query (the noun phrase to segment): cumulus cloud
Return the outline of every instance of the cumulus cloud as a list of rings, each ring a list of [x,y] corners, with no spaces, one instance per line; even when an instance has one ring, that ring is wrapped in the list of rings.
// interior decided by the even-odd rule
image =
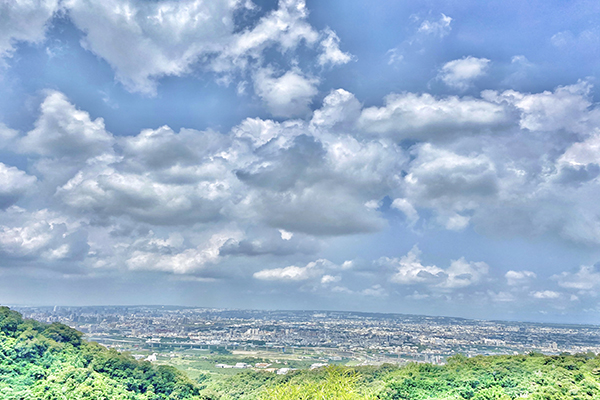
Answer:
[[[319,259],[308,263],[302,267],[292,265],[287,267],[266,269],[258,271],[253,274],[253,278],[257,280],[270,281],[272,286],[281,283],[294,283],[298,290],[317,292],[332,294],[356,294],[369,296],[384,296],[388,293],[379,285],[366,289],[366,292],[360,291],[354,291],[339,283],[344,279],[351,276],[350,270],[352,262],[348,261],[338,265],[326,259]]]
[[[184,274],[196,272],[203,269],[208,265],[215,263],[219,260],[219,250],[223,244],[232,238],[239,237],[240,233],[235,231],[222,231],[214,234],[203,244],[195,248],[181,248],[181,244],[179,238],[160,241],[155,240],[148,243],[151,246],[145,246],[137,250],[139,243],[133,243],[133,248],[126,261],[127,267],[132,270],[143,270],[172,272],[176,274]]]
[[[157,88],[157,80],[165,76],[182,76],[198,66],[218,74],[223,82],[229,82],[236,73],[259,69],[263,65],[265,49],[273,48],[283,55],[304,42],[310,49],[323,36],[320,46],[322,50],[316,61],[322,65],[339,65],[349,61],[349,55],[339,50],[339,39],[332,30],[326,29],[321,34],[307,22],[308,11],[303,0],[280,0],[276,8],[262,16],[258,21],[245,29],[235,24],[235,15],[245,9],[257,10],[254,4],[246,1],[226,0],[207,2],[198,0],[168,1],[141,3],[131,0],[121,1],[111,0],[99,3],[88,0],[66,0],[65,6],[71,19],[85,34],[82,43],[84,47],[107,61],[115,71],[117,79],[131,91],[154,95]],[[286,83],[289,98],[290,85],[306,87],[310,81],[298,74],[288,73],[279,85]],[[266,83],[261,75],[257,74],[260,81],[254,85],[264,94]],[[274,104],[272,96],[266,96],[271,100],[270,107]]]
[[[596,110],[583,83],[542,94],[487,93],[485,98],[445,97],[407,93],[389,96],[382,107],[363,107],[353,94],[342,89],[332,90],[310,120],[273,120],[248,118],[225,133],[162,126],[129,136],[117,136],[107,131],[101,118],[92,119],[87,112],[79,109],[60,92],[47,92],[33,129],[22,134],[4,126],[0,131],[6,139],[4,151],[26,153],[28,167],[0,167],[7,179],[5,208],[16,202],[33,210],[47,208],[91,226],[85,265],[101,268],[126,266],[130,269],[192,274],[205,273],[211,265],[249,256],[303,269],[284,260],[293,255],[317,254],[334,236],[381,231],[390,221],[386,217],[390,207],[404,213],[406,225],[425,230],[435,226],[458,231],[472,224],[479,230],[491,226],[495,233],[541,234],[550,232],[576,242],[599,243],[600,229],[594,222],[600,214],[597,204],[597,130],[582,128],[596,126]],[[471,287],[484,281],[488,270],[481,264],[457,259],[445,267],[423,265],[417,256],[412,264],[393,258],[387,265],[398,283],[421,285],[440,291]],[[532,134],[531,110],[546,107],[548,112],[563,100],[572,105],[572,115],[556,125],[559,130],[570,121],[579,126],[576,136],[558,135]],[[164,235],[177,230],[186,238],[181,243],[151,249],[131,243],[152,228]],[[26,253],[41,260],[67,259],[72,244],[58,241]],[[307,271],[321,270],[306,283],[344,287],[355,293],[380,282],[369,282],[359,290],[330,280],[345,274],[325,267],[310,267]],[[525,271],[512,271],[505,277],[509,285],[534,278]],[[206,246],[212,236],[229,228],[240,232]],[[518,102],[528,97],[544,106],[529,108]],[[17,235],[16,225],[5,224],[10,235]],[[35,184],[42,195],[29,197]],[[574,192],[563,190],[567,183]],[[54,179],[59,167],[61,179]]]
[[[289,267],[264,270],[254,273],[254,278],[262,280],[286,280],[295,281],[306,280],[311,278],[319,274],[319,271],[314,270],[311,268],[305,267],[287,266]]]
[[[361,110],[361,104],[353,94],[343,89],[337,89],[330,92],[323,100],[322,107],[314,111],[313,116],[311,120],[311,124],[314,128],[319,129],[353,130]]]
[[[391,281],[397,283],[405,285],[420,284],[426,284],[437,285],[444,281],[448,276],[443,269],[433,265],[429,266],[423,265],[420,259],[421,251],[415,246],[404,256],[399,259],[384,258],[379,261],[380,263],[393,264],[396,268],[396,273],[392,276]]]
[[[240,2],[227,0],[208,2],[196,0],[189,0],[178,2],[161,2],[141,3],[129,0],[123,1],[112,0],[100,2],[85,0],[69,0],[65,2],[71,20],[85,33],[82,43],[84,47],[106,60],[115,70],[117,79],[130,90],[151,94],[156,92],[156,79],[166,75],[179,75],[189,72],[190,65],[202,55],[219,50],[230,40],[234,29],[233,12],[241,6]]]
[[[570,289],[585,290],[592,290],[600,286],[600,266],[597,264],[589,266],[581,266],[577,272],[564,272],[560,274],[552,276],[552,279],[557,281],[559,286]]]
[[[181,129],[177,134],[169,126],[163,126],[157,129],[144,129],[137,135],[120,138],[119,143],[130,167],[144,171],[163,169],[175,172],[175,166],[183,170],[189,167],[196,167],[207,159],[225,150],[230,146],[230,142],[224,135],[208,130],[202,132],[190,129]]]
[[[45,38],[45,32],[49,22],[54,13],[59,10],[59,0],[12,0],[10,1],[3,1],[0,5],[0,57],[11,56],[18,42],[41,43]]]
[[[469,156],[464,156],[424,143],[416,152],[417,156],[405,178],[409,203],[427,206],[437,211],[439,220],[447,229],[458,230],[463,229],[469,222],[468,212],[477,208],[479,203],[487,197],[493,197],[498,191],[498,179],[495,167],[491,160],[483,155]]]
[[[105,130],[104,122],[102,118],[91,120],[89,113],[78,109],[68,100],[64,94],[56,91],[49,91],[40,107],[41,113],[35,124],[35,128],[29,132],[21,139],[20,144],[22,151],[52,158],[69,158],[82,160],[104,153],[112,148],[113,140],[112,135]]]
[[[315,254],[321,247],[319,242],[305,235],[295,234],[281,229],[279,230],[269,230],[263,233],[253,232],[249,238],[235,239],[228,239],[219,250],[220,254],[224,256],[230,255],[235,256],[255,256],[270,255],[283,256],[295,254]]]
[[[302,120],[285,120],[281,122],[277,122],[272,120],[263,120],[259,118],[247,118],[236,126],[232,128],[232,133],[235,137],[244,141],[250,141],[253,148],[259,148],[270,142],[269,147],[275,149],[287,148],[291,145],[297,136],[306,135],[306,128]]]
[[[525,270],[519,271],[509,270],[505,275],[506,280],[508,285],[513,286],[523,285],[528,283],[537,277],[537,276],[534,272]]]
[[[4,265],[19,261],[27,261],[29,265],[44,268],[53,267],[52,262],[63,260],[82,260],[86,255],[89,247],[87,243],[87,234],[76,221],[72,221],[62,215],[45,209],[33,213],[17,207],[12,207],[0,214],[2,221],[0,225],[0,253],[5,261]]]
[[[386,175],[386,165],[379,166],[379,160],[382,155],[357,143],[356,149],[348,148],[348,152],[336,152],[344,148],[329,148],[335,143],[326,144],[306,135],[301,135],[296,137],[289,147],[272,152],[271,148],[263,149],[266,153],[264,158],[237,171],[237,178],[253,189],[247,198],[249,207],[270,226],[292,232],[302,232],[313,235],[335,235],[374,231],[382,228],[384,223],[377,211],[364,205],[367,201],[372,199],[373,191],[381,189],[381,178],[393,180],[393,176]],[[364,161],[372,161],[374,170],[364,168]],[[349,186],[349,179],[355,182]],[[390,159],[392,164],[397,159]]]
[[[226,72],[234,68],[245,68],[252,59],[261,59],[263,51],[270,46],[276,46],[284,53],[295,48],[302,42],[312,45],[319,39],[319,33],[306,21],[308,11],[304,0],[279,0],[277,8],[261,18],[256,25],[232,36],[231,40],[220,52],[210,66],[217,72]]]
[[[351,61],[352,57],[349,53],[342,52],[339,47],[340,40],[336,33],[329,28],[324,29],[324,37],[320,43],[322,51],[318,58],[318,64],[322,66],[331,65],[338,65],[345,64]]]
[[[115,78],[130,91],[153,96],[157,94],[158,81],[165,76],[183,76],[199,69],[213,73],[217,82],[228,84],[237,80],[238,87],[243,93],[248,75],[253,79],[256,94],[265,101],[267,108],[277,117],[302,116],[308,114],[311,100],[316,95],[319,79],[307,75],[297,70],[295,61],[290,65],[294,68],[282,74],[275,74],[266,63],[278,60],[264,55],[269,51],[283,58],[303,43],[317,64],[323,67],[345,64],[351,60],[351,55],[340,50],[340,38],[329,27],[320,32],[307,21],[308,11],[304,0],[280,0],[276,8],[257,18],[258,9],[251,1],[223,0],[208,2],[200,0],[141,2],[133,0],[109,0],[101,2],[86,0],[45,0],[21,1],[2,4],[2,33],[0,37],[0,55],[10,55],[17,41],[43,42],[45,29],[53,14],[60,8],[65,10],[65,14],[83,33],[81,46],[108,62],[115,72]],[[252,10],[255,21],[245,21],[244,26],[236,25],[237,17],[245,11]]]
[[[546,290],[542,291],[536,291],[531,293],[531,296],[537,299],[557,299],[561,297],[561,294],[557,292],[549,290]]]
[[[493,91],[482,91],[482,97],[486,100],[500,104],[504,103],[515,107],[520,113],[519,127],[532,131],[553,131],[564,130],[577,133],[586,133],[592,127],[596,127],[600,121],[600,111],[592,106],[590,95],[592,87],[591,83],[587,81],[580,81],[574,85],[560,86],[553,91],[546,91],[539,93],[523,93],[512,90],[508,90],[501,93]]]
[[[86,173],[79,173],[63,186],[57,190],[57,196],[66,204],[75,209],[103,216],[114,216],[127,215],[139,221],[143,221],[155,224],[186,224],[192,221],[211,221],[220,218],[220,211],[230,194],[227,182],[216,180],[201,181],[193,184],[178,184],[158,182],[147,176],[129,173],[123,173],[108,167],[99,171],[92,170]]]
[[[259,97],[264,100],[268,109],[274,116],[283,117],[303,116],[310,112],[310,104],[313,98],[318,92],[317,88],[318,80],[314,78],[307,77],[299,71],[291,70],[280,76],[275,76],[274,71],[269,68],[262,68],[255,74],[254,83],[255,90]]]
[[[248,119],[232,129],[231,135],[183,129],[176,133],[167,126],[144,130],[135,136],[115,137],[105,130],[102,119],[91,120],[87,112],[79,110],[61,93],[51,91],[41,105],[41,113],[33,129],[19,140],[20,150],[37,157],[36,169],[42,173],[48,190],[72,210],[107,221],[111,218],[128,217],[139,222],[162,225],[185,225],[224,219],[261,220],[268,225],[291,233],[300,232],[316,235],[335,235],[378,230],[385,224],[377,210],[367,206],[373,200],[385,196],[388,187],[399,179],[393,171],[406,159],[398,148],[380,143],[362,143],[350,137],[325,141],[309,136],[310,126],[300,121],[278,122]],[[61,180],[53,180],[60,169]],[[301,245],[297,251],[310,251]]]
[[[338,282],[341,280],[341,276],[323,275],[321,279],[321,283],[325,285],[326,285]]]
[[[317,278],[323,283],[326,284],[337,281],[337,278],[325,274],[326,270],[335,267],[335,265],[326,259],[321,259],[308,263],[305,267],[290,266],[282,268],[266,269],[257,272],[253,274],[253,278],[261,280],[280,281],[304,281]]]
[[[489,59],[468,56],[461,59],[454,60],[447,63],[440,69],[437,77],[449,87],[463,91],[469,88],[473,81],[486,74],[490,61]]]
[[[600,132],[595,132],[583,141],[574,143],[559,157],[558,164],[562,166],[579,167],[583,167],[592,164],[600,164]]]
[[[445,269],[440,268],[434,265],[429,266],[423,265],[420,258],[421,252],[417,246],[414,246],[407,254],[399,259],[384,257],[376,261],[381,265],[394,267],[396,271],[391,278],[391,282],[403,285],[423,285],[434,289],[453,290],[479,284],[489,272],[489,266],[483,262],[468,262],[463,258],[452,261],[449,267]]]
[[[447,138],[457,134],[475,133],[505,126],[511,122],[506,109],[500,105],[481,99],[467,98],[461,98],[454,96],[438,98],[428,94],[403,93],[405,94],[391,94],[385,97],[385,107],[370,107],[362,110],[358,123],[360,129],[373,134],[387,135],[399,140],[408,139],[433,140]]]
[[[0,209],[5,209],[18,201],[25,193],[27,191],[33,187],[37,180],[36,176],[31,176],[16,168],[0,163]]]

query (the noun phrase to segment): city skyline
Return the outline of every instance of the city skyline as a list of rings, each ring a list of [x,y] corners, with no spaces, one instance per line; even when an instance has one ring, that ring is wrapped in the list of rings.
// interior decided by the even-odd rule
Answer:
[[[248,309],[335,310],[449,316],[478,319],[600,324],[600,137],[599,76],[600,54],[600,5],[590,1],[561,2],[475,1],[394,2],[279,0],[165,1],[19,0],[0,2],[0,178],[0,304],[41,305],[114,305],[161,304]]]

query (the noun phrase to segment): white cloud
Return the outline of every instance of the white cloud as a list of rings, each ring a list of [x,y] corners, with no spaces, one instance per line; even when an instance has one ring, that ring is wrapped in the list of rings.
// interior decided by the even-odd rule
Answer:
[[[240,1],[220,0],[207,2],[199,0],[186,0],[178,2],[137,2],[129,0],[110,0],[99,2],[87,0],[66,0],[65,4],[71,19],[85,34],[82,43],[84,47],[107,61],[115,70],[117,79],[130,90],[150,94],[156,92],[156,79],[168,75],[178,76],[189,72],[190,65],[198,60],[200,56],[221,50],[231,38],[234,27],[233,20],[233,12],[241,6]]]
[[[168,225],[187,224],[200,221],[209,221],[220,219],[220,213],[231,193],[227,181],[209,179],[189,184],[161,183],[145,175],[120,172],[109,167],[98,171],[81,172],[57,190],[57,195],[64,203],[73,208],[85,212],[92,212],[100,216],[113,216],[128,215],[136,220],[160,225],[164,224]]]
[[[307,21],[308,12],[304,0],[280,0],[276,9],[266,14],[253,26],[243,30],[234,23],[234,13],[245,8],[255,8],[251,2],[231,0],[204,1],[200,0],[168,1],[141,3],[130,0],[110,0],[98,3],[88,0],[66,0],[65,5],[72,20],[86,34],[81,43],[84,47],[106,60],[115,70],[116,78],[130,90],[152,95],[156,94],[157,80],[164,76],[179,76],[189,73],[196,64],[217,73],[224,82],[230,82],[232,74],[262,65],[263,52],[268,48],[275,48],[282,54],[294,49],[303,42],[310,46],[317,42],[319,34]],[[322,46],[324,50],[319,59],[321,63],[341,64],[347,55],[339,50],[335,34],[326,29]]]
[[[322,142],[313,137],[301,135],[294,138],[287,148],[278,148],[278,142],[275,138],[266,148],[260,150],[264,157],[237,171],[236,177],[252,189],[248,194],[245,215],[252,213],[274,228],[322,236],[374,231],[382,228],[385,223],[378,211],[364,205],[370,200],[383,197],[388,183],[397,182],[397,178],[392,168],[404,159],[394,146],[385,146],[379,143],[361,143],[352,138],[327,142]]]
[[[16,186],[8,194],[22,193],[21,206],[51,209],[90,224],[90,252],[84,265],[107,268],[127,265],[134,269],[190,273],[205,271],[207,266],[245,256],[281,260],[294,254],[316,254],[335,236],[378,231],[387,226],[385,201],[392,199],[391,207],[405,213],[408,226],[421,220],[420,229],[444,228],[458,230],[472,224],[480,232],[531,234],[554,233],[565,239],[592,244],[600,241],[597,200],[598,152],[596,109],[587,94],[586,84],[539,94],[495,94],[486,100],[455,96],[443,97],[407,93],[389,96],[384,107],[362,108],[356,96],[342,89],[332,90],[310,121],[246,119],[226,133],[180,129],[177,133],[167,126],[144,130],[135,136],[112,135],[101,120],[76,107],[61,93],[49,91],[33,129],[24,135],[3,126],[0,131],[6,139],[4,152],[27,152],[27,172],[0,166]],[[390,263],[399,275],[393,279],[410,281],[440,291],[475,285],[486,277],[485,266],[459,259],[444,267],[422,265],[418,259],[417,268],[398,271],[398,264]],[[536,135],[520,129],[518,121],[529,118],[533,109],[517,104],[520,99],[540,95],[545,106],[559,107],[557,98],[576,105],[551,134]],[[164,235],[178,229],[185,238],[183,247],[169,247],[169,254],[141,249],[130,244],[151,227]],[[216,249],[205,249],[198,235],[230,224],[242,232],[238,238],[229,237]],[[57,242],[27,254],[55,263],[73,252],[71,243]],[[306,284],[317,285],[325,275],[338,276],[338,272],[321,267],[322,271]],[[578,135],[560,135],[568,120],[580,126]],[[515,282],[528,271],[513,271],[505,276],[509,284]],[[343,274],[359,274],[360,264]],[[53,178],[57,167],[62,168],[60,181]],[[36,196],[24,188],[36,184]]]
[[[308,13],[304,0],[279,0],[277,9],[262,17],[255,26],[232,36],[230,40],[210,65],[216,72],[227,72],[234,68],[246,68],[251,59],[260,60],[263,52],[267,47],[275,45],[284,53],[296,47],[302,42],[312,45],[318,40],[319,34],[306,20]]]
[[[446,270],[433,265],[429,266],[423,265],[420,258],[421,252],[415,245],[407,254],[399,259],[395,258],[381,258],[377,263],[393,267],[397,270],[391,278],[392,282],[404,285],[412,285],[421,284],[431,288],[446,289],[452,290],[466,287],[480,283],[488,273],[489,267],[486,263],[480,262],[468,262],[463,258],[452,261],[450,265]]]
[[[280,234],[282,239],[288,241],[292,239],[293,235],[293,233],[285,231],[286,230],[280,229],[279,230]]]
[[[323,275],[321,279],[321,283],[325,285],[338,282],[341,280],[341,276]]]
[[[252,228],[242,239],[238,240],[230,239],[219,249],[221,255],[225,256],[229,255],[232,256],[253,257],[257,256],[272,255],[282,257],[297,254],[314,254],[320,249],[321,241],[316,240],[306,235],[298,234],[293,234],[288,231],[284,238],[278,230],[266,228]]]
[[[385,53],[388,60],[387,64],[391,66],[396,66],[403,62],[406,57],[416,53],[423,54],[426,50],[426,43],[431,41],[431,39],[438,40],[442,39],[452,31],[451,23],[453,19],[442,13],[440,19],[436,21],[428,19],[422,21],[415,33],[396,47],[390,49]],[[410,18],[412,22],[420,21],[420,17],[412,14]]]
[[[463,91],[469,88],[473,81],[485,74],[491,61],[488,59],[469,56],[461,59],[454,60],[447,63],[441,68],[437,77],[450,87]]]
[[[592,164],[600,164],[600,132],[595,132],[583,141],[574,143],[559,157],[558,164],[562,166],[564,165],[572,167],[580,167]]]
[[[437,21],[431,21],[427,20],[423,21],[418,29],[418,33],[436,36],[440,38],[447,36],[450,32],[452,28],[451,27],[452,18],[442,13],[440,19]]]
[[[348,63],[352,60],[352,56],[348,53],[342,52],[339,48],[339,44],[340,40],[336,33],[327,27],[324,31],[324,38],[320,44],[322,51],[318,58],[318,64],[322,66],[331,65],[339,65]]]
[[[525,270],[519,271],[509,270],[505,275],[506,280],[508,285],[513,286],[522,285],[526,284],[537,277],[537,276],[534,272]]]
[[[17,43],[21,41],[33,43],[41,43],[45,38],[45,33],[49,21],[55,12],[59,10],[59,0],[9,0],[0,2],[0,57],[11,56]]]
[[[18,137],[18,131],[15,130],[8,127],[4,124],[0,122],[0,148],[8,148],[14,146],[14,139]]]
[[[45,221],[31,221],[28,225],[10,227],[6,226],[1,226],[0,237],[0,250],[5,256],[14,257],[21,257],[34,255],[47,247],[55,237],[52,231],[55,227]]]
[[[35,176],[31,176],[16,168],[0,163],[0,209],[5,209],[18,201],[25,193],[33,187],[37,180]]]
[[[600,286],[600,270],[596,264],[592,266],[581,266],[579,270],[575,273],[565,272],[552,276],[552,280],[557,280],[559,286],[570,289],[585,290],[593,290]]]
[[[394,65],[403,61],[404,57],[404,56],[400,51],[398,48],[392,48],[387,51],[386,54],[388,57],[388,65]]]
[[[268,281],[311,282],[322,285],[322,287],[327,287],[332,284],[338,282],[343,278],[339,275],[332,275],[336,271],[344,271],[344,267],[337,265],[326,259],[319,259],[309,263],[303,267],[294,266],[294,265],[282,268],[264,269],[254,273],[253,276],[255,279]]]
[[[337,89],[330,92],[323,100],[323,104],[321,108],[314,111],[310,125],[317,129],[333,129],[352,130],[361,112],[361,105],[353,94],[343,89]]]
[[[340,267],[343,270],[348,270],[353,268],[355,263],[354,262],[353,260],[345,260]]]
[[[180,249],[180,243],[175,242],[171,239],[159,244],[159,248],[154,251],[147,251],[150,249],[133,249],[126,261],[127,267],[132,270],[147,270],[171,272],[177,274],[183,274],[196,272],[201,270],[208,265],[219,262],[219,250],[228,239],[235,238],[239,238],[240,233],[235,231],[222,231],[214,234],[203,244],[195,248]],[[166,252],[160,250],[160,246],[170,250]]]
[[[28,212],[17,207],[12,207],[0,214],[2,221],[0,225],[0,253],[6,262],[4,266],[12,260],[27,260],[30,266],[47,267],[44,262],[77,257],[81,258],[85,256],[88,247],[86,233],[79,230],[79,223],[72,221],[54,212],[45,209],[33,212]]]
[[[380,285],[378,284],[362,290],[358,293],[365,296],[380,297],[384,297],[388,295],[387,291]]]
[[[412,226],[418,221],[419,217],[418,213],[412,204],[403,198],[397,198],[392,202],[391,207],[399,210],[404,213],[410,226]]]
[[[128,165],[133,168],[142,171],[161,169],[174,172],[173,168],[177,167],[183,170],[188,167],[192,167],[189,171],[198,170],[193,167],[199,167],[203,161],[208,161],[217,154],[227,150],[231,145],[230,140],[222,134],[208,130],[203,132],[190,129],[181,129],[177,134],[169,126],[163,126],[157,129],[144,129],[138,135],[119,138],[119,143],[123,149],[123,153],[127,160]]]
[[[547,91],[540,93],[523,93],[511,90],[500,93],[493,91],[482,91],[482,98],[500,104],[508,104],[514,106],[520,113],[520,128],[532,131],[555,131],[564,130],[577,133],[587,133],[591,127],[597,127],[600,122],[600,110],[592,108],[591,95],[592,84],[587,81],[580,81],[576,84],[557,87],[553,92]]]
[[[44,156],[56,158],[69,158],[83,160],[111,150],[113,142],[112,135],[105,130],[104,122],[102,118],[91,120],[89,113],[78,109],[60,92],[50,91],[40,106],[41,114],[35,124],[35,128],[29,132],[21,139],[20,144],[22,151],[29,153],[34,153]]]
[[[557,292],[548,290],[544,290],[546,291],[539,291],[533,292],[532,291],[531,296],[537,299],[556,299],[561,297],[561,294]]]
[[[466,287],[480,283],[489,271],[489,266],[483,262],[467,262],[464,257],[457,260],[452,261],[449,268],[445,271],[448,275],[448,279],[440,286],[444,288],[454,289]]]
[[[259,97],[264,100],[268,109],[274,116],[283,117],[303,116],[310,112],[310,104],[313,98],[318,92],[317,88],[318,80],[304,76],[300,71],[291,70],[278,77],[274,76],[274,71],[269,68],[259,69],[254,78],[254,84],[255,90]]]
[[[479,204],[489,197],[494,197],[498,190],[498,179],[494,164],[484,155],[463,156],[429,144],[424,144],[416,150],[416,158],[413,162],[405,178],[407,199],[410,204],[417,204],[435,209],[439,220],[447,229],[456,230],[463,229],[469,222],[469,212],[478,208]]]
[[[284,281],[302,281],[312,279],[320,276],[322,281],[324,278],[327,284],[329,280],[323,276],[323,270],[318,267],[318,262],[311,262],[304,267],[290,266],[283,268],[267,269],[259,271],[253,274],[254,278],[261,280]]]
[[[385,107],[371,107],[363,109],[358,124],[360,129],[370,133],[388,135],[399,140],[408,138],[436,140],[451,137],[458,134],[463,135],[473,132],[479,132],[505,126],[510,122],[509,116],[503,106],[484,100],[465,97],[461,98],[453,96],[441,98],[437,98],[429,94],[403,93],[405,94],[391,94],[385,97]]]
[[[421,284],[426,284],[437,285],[448,277],[444,270],[434,265],[430,266],[423,265],[420,258],[421,252],[415,245],[407,254],[399,259],[393,258],[383,258],[379,260],[380,263],[392,265],[397,269],[390,281],[404,285]]]
[[[239,124],[232,128],[232,134],[237,138],[251,141],[254,147],[258,148],[272,140],[279,148],[288,147],[293,139],[299,135],[305,133],[304,127],[300,121],[284,121],[281,123],[271,120],[263,120],[259,118],[247,118]]]

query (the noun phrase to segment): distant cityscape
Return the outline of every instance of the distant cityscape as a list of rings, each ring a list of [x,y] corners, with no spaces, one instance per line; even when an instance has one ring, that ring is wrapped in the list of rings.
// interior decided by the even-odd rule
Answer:
[[[539,352],[546,354],[600,352],[600,327],[584,325],[563,325],[517,322],[471,320],[459,318],[332,311],[266,311],[194,308],[159,306],[108,306],[104,307],[15,307],[26,317],[45,322],[60,322],[84,332],[87,338],[120,351],[145,352],[169,350],[202,349],[226,353],[260,352],[320,354],[319,361],[332,362],[348,360],[361,364],[404,363],[409,361],[443,363],[447,357],[460,353],[466,356]]]

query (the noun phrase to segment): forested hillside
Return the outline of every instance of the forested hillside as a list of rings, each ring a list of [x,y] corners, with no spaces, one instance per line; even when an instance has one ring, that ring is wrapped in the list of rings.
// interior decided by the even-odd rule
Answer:
[[[133,357],[82,340],[81,333],[61,324],[45,324],[23,319],[19,313],[0,306],[0,399],[257,399],[261,400],[324,399],[471,399],[475,400],[506,399],[600,399],[600,358],[592,354],[549,356],[538,354],[466,358],[462,356],[452,357],[446,365],[413,364],[400,368],[391,366],[351,368],[330,367],[312,371],[295,371],[283,376],[267,372],[246,371],[236,375],[218,378],[207,374],[193,381],[175,368],[137,361]]]
[[[155,366],[148,362],[138,362],[131,357],[112,350],[108,350],[98,344],[82,341],[80,332],[58,323],[44,324],[30,320],[23,320],[20,314],[0,306],[0,399],[153,399],[199,399],[199,387],[192,382],[182,373],[172,367],[164,366]]]

